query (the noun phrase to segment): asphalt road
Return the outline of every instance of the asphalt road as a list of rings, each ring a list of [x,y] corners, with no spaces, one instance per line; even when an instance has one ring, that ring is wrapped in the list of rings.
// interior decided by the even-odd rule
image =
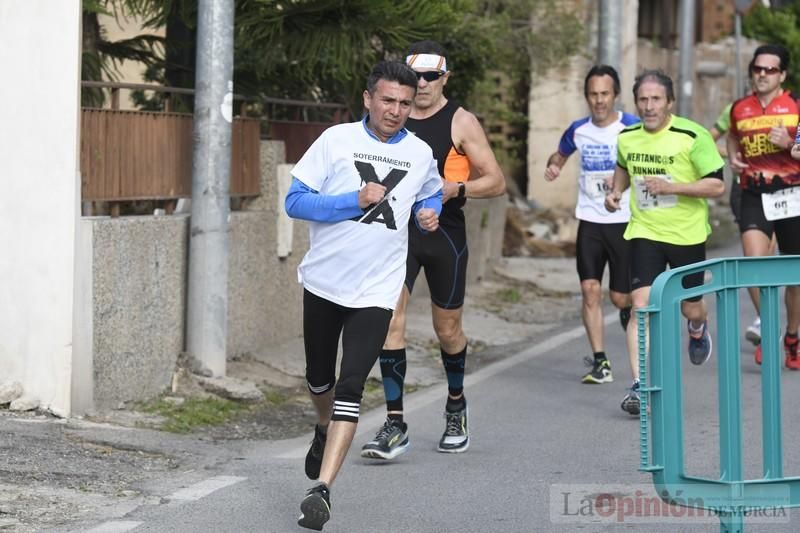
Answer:
[[[467,453],[455,455],[439,454],[434,449],[443,429],[444,386],[408,396],[406,419],[410,426],[411,450],[391,463],[363,461],[356,451],[379,427],[384,415],[381,409],[362,414],[359,435],[332,490],[332,517],[324,532],[586,532],[603,531],[692,532],[720,531],[716,517],[698,517],[678,508],[664,508],[669,517],[638,517],[616,511],[638,495],[652,489],[651,475],[639,471],[639,423],[618,407],[629,381],[622,334],[614,313],[608,313],[606,343],[616,381],[603,385],[581,385],[586,342],[580,323],[565,324],[546,341],[467,376],[466,392],[470,407],[471,445]],[[311,435],[290,441],[260,443],[202,473],[151,483],[150,492],[166,496],[145,502],[118,519],[84,525],[80,531],[105,532],[282,532],[305,531],[296,525],[301,497],[312,483],[304,477],[302,463]],[[686,473],[712,478],[719,477],[716,354],[702,367],[683,364]],[[742,339],[742,380],[746,478],[761,476],[760,373],[752,358],[753,347]],[[794,408],[800,395],[800,372],[782,371],[783,401],[784,472],[788,476],[800,473],[800,458],[792,445],[800,439]],[[800,514],[788,510],[766,518],[746,520],[746,531],[792,532],[800,530]],[[587,507],[581,496],[612,493],[614,510]],[[753,313],[742,294],[742,329],[751,321]]]

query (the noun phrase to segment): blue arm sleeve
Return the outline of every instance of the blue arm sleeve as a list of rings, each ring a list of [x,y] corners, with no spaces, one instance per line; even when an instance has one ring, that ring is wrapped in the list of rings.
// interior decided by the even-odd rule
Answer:
[[[412,208],[412,211],[414,215],[422,208],[433,208],[438,216],[441,212],[442,208],[442,202],[443,194],[442,189],[440,189],[431,196],[419,201],[415,202]]]
[[[441,214],[443,193],[442,189],[440,189],[431,196],[417,202],[412,206],[413,218],[414,222],[419,230],[424,233],[428,232],[420,227],[416,215],[419,210],[423,208],[432,208],[436,211],[437,216]]]
[[[358,205],[358,191],[336,195],[320,195],[317,190],[312,189],[294,177],[292,183],[285,200],[285,209],[289,217],[319,222],[336,222],[353,218],[362,215],[363,211]]]

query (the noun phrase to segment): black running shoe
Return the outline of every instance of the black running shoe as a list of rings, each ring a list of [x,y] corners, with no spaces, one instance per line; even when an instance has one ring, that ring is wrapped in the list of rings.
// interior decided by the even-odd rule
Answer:
[[[582,383],[589,384],[596,384],[609,383],[613,382],[613,377],[610,366],[610,362],[606,358],[594,360],[592,370],[582,377]]]
[[[620,323],[622,327],[623,331],[627,331],[627,327],[631,316],[631,307],[626,307],[619,310],[619,315]]]
[[[466,406],[462,409],[455,412],[445,412],[446,428],[439,442],[437,451],[447,453],[458,453],[465,452],[469,446],[469,440],[467,419],[468,417],[468,410]]]
[[[408,434],[408,428],[406,423],[387,419],[383,425],[378,431],[373,440],[365,444],[362,448],[361,453],[361,457],[365,458],[390,460],[406,452],[410,445]]]
[[[305,472],[308,478],[314,480],[319,477],[322,462],[323,458],[327,435],[321,431],[319,425],[315,425],[315,434],[305,460]]]
[[[301,503],[300,508],[302,513],[298,520],[298,524],[302,527],[319,531],[323,530],[323,526],[330,518],[330,512],[331,508],[330,499],[330,490],[326,484],[320,483],[307,491],[305,496]]]

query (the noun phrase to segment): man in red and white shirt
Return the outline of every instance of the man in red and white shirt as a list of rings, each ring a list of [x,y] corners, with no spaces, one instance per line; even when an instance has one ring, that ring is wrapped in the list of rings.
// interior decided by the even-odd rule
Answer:
[[[790,92],[782,88],[789,65],[789,53],[783,46],[770,44],[757,47],[749,66],[754,93],[736,101],[731,108],[731,126],[727,143],[732,170],[739,172],[742,191],[741,213],[739,222],[745,256],[768,256],[770,240],[774,231],[781,254],[800,254],[800,162],[790,155],[800,118],[800,104]],[[786,287],[787,326],[784,341],[787,369],[800,370],[797,332],[800,325],[800,286]],[[758,289],[749,289],[754,305],[759,308]],[[761,345],[755,351],[756,364],[761,364]]]

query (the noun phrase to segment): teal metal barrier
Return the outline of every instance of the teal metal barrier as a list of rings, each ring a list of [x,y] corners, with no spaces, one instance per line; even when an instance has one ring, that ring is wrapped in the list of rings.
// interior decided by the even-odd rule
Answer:
[[[780,378],[782,357],[779,290],[781,286],[800,285],[800,256],[718,259],[670,270],[658,276],[651,287],[650,304],[637,315],[640,377],[640,470],[652,473],[657,492],[665,501],[686,507],[705,509],[720,516],[722,533],[743,533],[745,514],[754,509],[799,507],[800,503],[800,477],[783,477],[783,447],[781,427],[781,390]],[[685,320],[680,311],[680,302],[688,297],[716,293],[717,314],[715,354],[718,359],[720,479],[709,479],[688,475],[684,472],[682,385],[682,363],[685,359],[685,350],[680,341]],[[761,296],[761,319],[763,360],[761,369],[762,411],[763,478],[743,480],[743,451],[741,383],[741,355],[739,323],[739,288],[759,287]],[[711,278],[702,286],[686,289],[681,284],[683,276],[702,271],[710,272]],[[647,321],[649,317],[650,366],[646,361]]]

